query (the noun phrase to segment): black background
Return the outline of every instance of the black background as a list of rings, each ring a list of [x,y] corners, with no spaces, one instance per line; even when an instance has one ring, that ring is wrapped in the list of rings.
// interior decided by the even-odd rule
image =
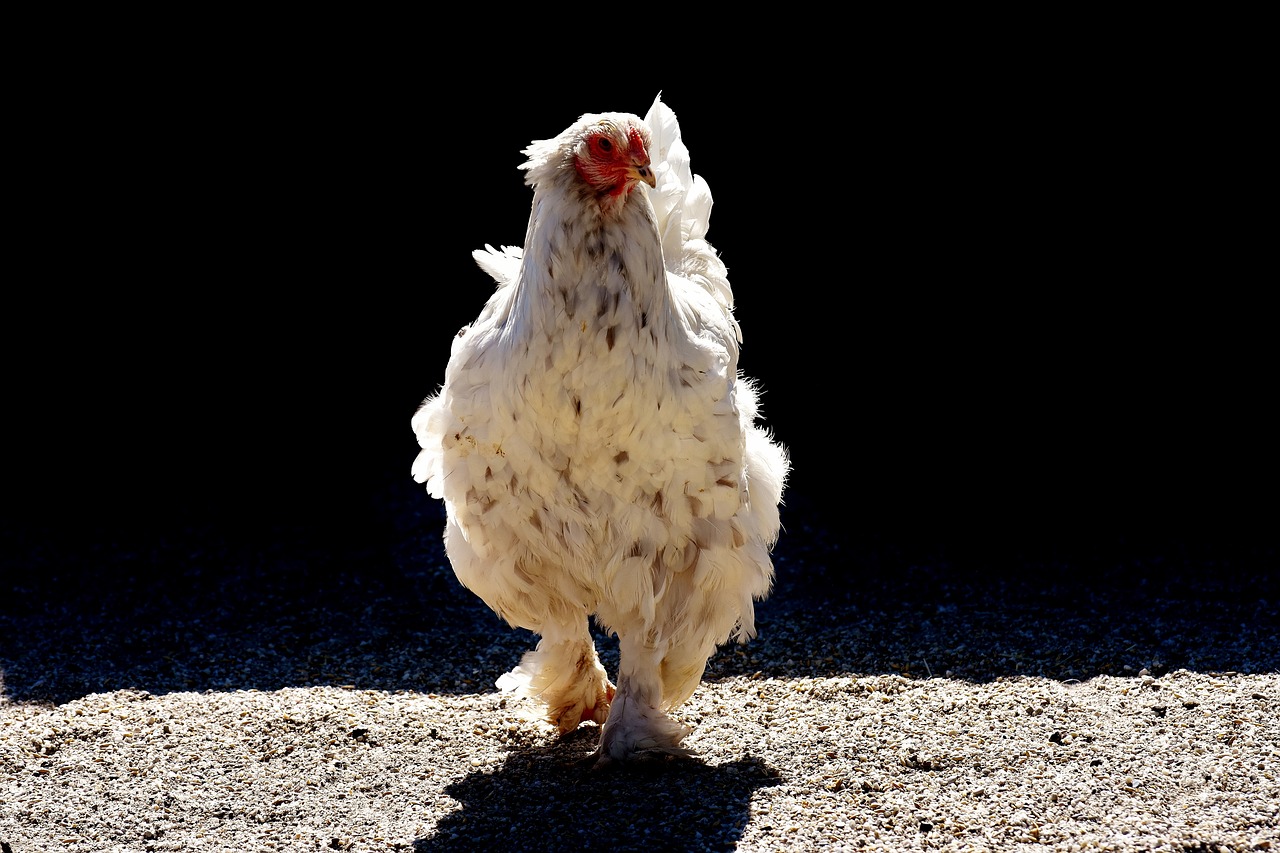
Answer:
[[[646,111],[660,90],[716,200],[709,237],[729,267],[745,338],[740,367],[763,385],[763,413],[793,456],[788,522],[823,524],[842,536],[1053,547],[1137,537],[1274,542],[1277,482],[1274,315],[1243,256],[1258,233],[1227,199],[1249,155],[1223,143],[1243,121],[1204,83],[1195,53],[1134,53],[1101,37],[1050,39],[1033,26],[1017,40],[953,41],[944,29],[863,30],[847,41],[779,32],[771,45],[657,32],[616,44],[550,48],[544,35],[500,49],[475,32],[386,25],[347,33],[333,21],[322,29],[208,40],[173,32],[164,42],[105,52],[32,101],[30,193],[23,201],[3,323],[9,391],[5,518],[87,541],[210,523],[237,537],[272,537],[282,524],[331,537],[383,535],[387,513],[428,499],[408,477],[416,448],[408,420],[442,379],[452,334],[477,314],[493,285],[469,256],[477,247],[522,243],[530,196],[518,167],[528,141],[556,134],[584,111]]]

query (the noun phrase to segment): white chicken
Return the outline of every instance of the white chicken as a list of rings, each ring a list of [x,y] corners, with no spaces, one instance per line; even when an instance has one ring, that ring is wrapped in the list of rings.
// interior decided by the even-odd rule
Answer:
[[[487,246],[473,257],[499,284],[477,319],[455,337],[442,386],[415,412],[411,423],[421,448],[411,475],[446,505],[445,547],[457,578],[510,624],[539,634],[539,643],[497,686],[543,703],[546,719],[566,734],[588,720],[603,724],[594,766],[664,754],[689,755],[681,743],[691,730],[668,715],[692,695],[718,645],[755,636],[754,602],[769,595],[774,575],[771,552],[781,530],[779,509],[790,463],[786,450],[759,421],[756,386],[738,373],[740,334],[725,266],[705,238],[713,199],[704,180],[692,173],[675,114],[658,97],[644,120],[627,113],[586,114],[553,139],[536,141],[523,151],[533,205],[523,248]],[[591,617],[620,644],[616,689],[601,663],[590,630]]]

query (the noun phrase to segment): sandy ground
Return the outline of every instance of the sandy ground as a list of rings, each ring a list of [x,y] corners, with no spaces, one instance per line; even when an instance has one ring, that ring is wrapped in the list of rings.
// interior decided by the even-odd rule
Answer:
[[[1280,651],[1271,550],[1104,543],[1048,556],[1018,549],[908,549],[836,538],[831,530],[793,521],[778,552],[778,588],[759,610],[759,637],[714,656],[703,684],[680,713],[698,757],[595,772],[585,764],[599,731],[591,724],[562,739],[492,684],[535,639],[505,626],[457,584],[439,552],[438,519],[405,510],[387,528],[337,543],[311,532],[272,531],[251,541],[199,529],[63,545],[36,534],[7,534],[6,601],[0,619],[0,839],[6,852],[198,850],[241,851],[520,849],[749,850],[1263,850],[1280,848]],[[597,635],[606,667],[616,666],[616,640]]]
[[[594,743],[594,726],[563,741],[492,693],[449,695],[323,687],[153,695],[136,691],[94,694],[54,708],[10,703],[0,717],[0,756],[6,776],[0,833],[15,851],[300,850],[572,849],[605,845],[621,849],[720,850],[848,849],[1265,850],[1280,842],[1280,722],[1276,676],[1210,675],[1177,670],[1161,678],[1101,676],[1075,685],[1023,676],[986,683],[884,676],[785,679],[734,677],[708,683],[684,709],[700,759],[596,773],[576,763]]]

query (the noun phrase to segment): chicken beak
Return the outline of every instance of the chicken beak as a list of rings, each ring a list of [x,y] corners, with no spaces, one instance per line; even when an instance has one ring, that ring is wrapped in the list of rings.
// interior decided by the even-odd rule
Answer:
[[[628,168],[627,172],[629,177],[634,180],[638,180],[644,182],[652,188],[656,187],[656,177],[648,162],[642,163],[635,163]]]

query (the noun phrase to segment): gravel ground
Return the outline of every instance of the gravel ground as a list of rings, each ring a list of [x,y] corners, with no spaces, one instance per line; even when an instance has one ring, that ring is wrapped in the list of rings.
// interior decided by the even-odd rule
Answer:
[[[53,531],[7,530],[0,641],[0,838],[4,852],[200,850],[236,851],[520,849],[805,850],[1263,850],[1280,848],[1280,650],[1272,548],[1111,541],[1061,549],[940,547],[841,538],[789,504],[776,593],[760,609],[758,638],[716,654],[704,683],[681,712],[697,757],[593,772],[578,761],[595,747],[594,725],[562,739],[491,685],[534,640],[505,626],[456,584],[439,550],[439,518],[398,490],[374,516],[388,520],[335,542],[322,531],[282,529],[235,537],[215,527],[113,533],[68,544]],[[606,667],[616,666],[616,642],[598,635]]]

